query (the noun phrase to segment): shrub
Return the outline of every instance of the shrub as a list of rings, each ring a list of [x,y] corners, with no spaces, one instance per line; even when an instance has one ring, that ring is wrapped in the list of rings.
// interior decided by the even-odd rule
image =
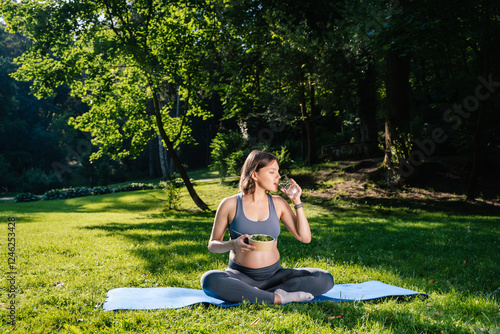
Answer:
[[[22,193],[15,196],[14,201],[15,202],[25,202],[36,201],[40,199],[40,198],[31,193],[27,192],[29,193]]]
[[[244,139],[240,132],[230,131],[227,133],[218,133],[210,145],[212,161],[213,161],[209,168],[218,172],[222,180],[229,174],[239,174],[246,158],[251,151],[255,149],[272,153],[277,157],[280,168],[282,174],[288,172],[291,168],[293,161],[290,157],[290,153],[286,146],[274,150],[263,143],[263,145],[251,147],[248,141]]]
[[[179,206],[180,202],[180,191],[183,184],[182,180],[180,179],[174,179],[159,183],[163,188],[163,189],[166,194],[166,205],[167,209],[172,210],[177,210]]]
[[[8,188],[9,189],[13,190],[16,186],[16,185],[20,184],[19,176],[13,172],[11,171],[11,167],[10,162],[6,159],[5,159],[3,155],[0,154],[0,185],[6,192]]]
[[[37,193],[42,193],[54,187],[58,184],[60,184],[55,173],[52,172],[46,173],[40,169],[36,168],[30,168],[21,175],[18,186],[20,191],[30,192]]]
[[[116,192],[130,191],[139,190],[154,189],[158,187],[150,183],[149,184],[141,183],[131,183],[131,184],[120,186],[115,187],[111,189],[111,192],[115,193]]]
[[[47,192],[43,195],[42,200],[65,199],[80,197],[91,195],[92,195],[92,188],[84,187],[78,187],[74,188],[72,187],[68,187],[70,188],[54,189]]]
[[[279,150],[271,152],[278,158],[278,162],[280,167],[280,174],[284,174],[289,173],[291,168],[294,161],[290,158],[290,153],[285,145]]]
[[[66,199],[79,197],[93,195],[98,195],[118,192],[139,190],[152,189],[158,188],[159,187],[152,184],[138,183],[132,183],[128,185],[119,186],[112,188],[107,187],[103,186],[99,186],[91,188],[87,187],[73,187],[58,189],[53,189],[47,192],[42,196],[42,200]]]
[[[104,186],[98,186],[91,188],[91,191],[93,195],[98,195],[110,193],[113,191],[109,188]]]
[[[218,133],[212,141],[210,145],[211,151],[212,164],[210,166],[211,170],[217,171],[223,180],[230,172],[234,172],[235,167],[238,163],[234,164],[245,154],[243,153],[246,142],[240,132],[230,130],[226,133]],[[237,173],[239,173],[238,169]]]

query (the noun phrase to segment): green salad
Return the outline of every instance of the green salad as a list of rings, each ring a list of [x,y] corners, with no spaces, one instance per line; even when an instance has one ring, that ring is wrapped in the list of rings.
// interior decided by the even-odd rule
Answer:
[[[266,235],[262,234],[252,235],[251,239],[255,241],[262,241],[266,242],[269,241],[273,241],[274,239],[274,238],[268,235]]]

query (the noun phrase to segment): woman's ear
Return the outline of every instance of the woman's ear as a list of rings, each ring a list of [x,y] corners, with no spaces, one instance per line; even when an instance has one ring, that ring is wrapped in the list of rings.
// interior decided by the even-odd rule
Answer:
[[[255,182],[257,180],[257,176],[256,171],[254,171],[251,173],[251,177]]]

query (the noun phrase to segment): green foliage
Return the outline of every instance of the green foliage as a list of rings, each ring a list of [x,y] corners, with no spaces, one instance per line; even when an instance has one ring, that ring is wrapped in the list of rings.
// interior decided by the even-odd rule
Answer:
[[[160,185],[163,189],[166,195],[166,208],[169,210],[178,210],[180,203],[180,196],[181,188],[183,184],[181,179],[173,178],[172,180],[168,180],[160,183]]]
[[[248,140],[244,139],[240,132],[231,130],[227,132],[219,132],[211,143],[210,143],[212,163],[210,168],[218,172],[222,180],[230,174],[239,175],[242,167],[249,153],[255,149],[271,152],[277,157],[280,168],[280,172],[283,174],[290,170],[293,163],[293,161],[287,148],[283,146],[280,149],[274,150],[263,144],[252,146]]]
[[[129,183],[131,184],[123,185],[111,188],[111,192],[115,193],[116,192],[132,191],[139,190],[154,189],[158,187],[150,183]]]
[[[4,157],[1,153],[0,155],[0,186],[7,187],[5,188],[13,187],[17,182],[17,177],[18,176],[13,173],[12,174],[10,163]]]
[[[53,189],[43,194],[42,200],[66,199],[94,195],[99,195],[111,193],[132,191],[150,189],[155,189],[162,186],[162,183],[160,186],[156,186],[150,183],[133,183],[114,187],[99,186],[90,188],[88,187],[73,187],[58,189]]]
[[[405,134],[400,134],[400,136],[394,139],[393,146],[392,144],[391,150],[392,164],[396,165],[408,160],[411,152],[414,140],[412,133],[403,133]]]
[[[53,172],[46,173],[39,169],[31,168],[22,174],[19,181],[17,181],[21,183],[17,187],[21,189],[21,191],[28,191],[39,194],[60,184],[57,175]]]
[[[90,188],[84,187],[75,187],[77,188],[69,187],[71,188],[55,189],[46,192],[42,197],[43,200],[47,200],[64,199],[79,197],[91,195],[92,193]]]
[[[294,161],[291,159],[289,150],[286,146],[282,146],[279,150],[273,151],[273,154],[277,157],[279,166],[280,166],[280,173],[283,174],[289,173],[291,171]]]
[[[40,98],[52,96],[57,88],[65,84],[69,86],[73,95],[78,97],[90,107],[88,111],[69,120],[70,124],[79,130],[92,133],[92,143],[98,147],[89,157],[93,160],[106,154],[115,159],[137,158],[150,140],[160,135],[172,157],[180,144],[193,142],[190,123],[193,116],[205,119],[211,115],[205,108],[205,101],[210,95],[211,87],[207,70],[216,55],[214,42],[219,26],[213,5],[182,0],[170,2],[157,0],[124,2],[114,1],[91,1],[87,0],[65,2],[32,0],[20,2],[2,2],[1,12],[11,31],[22,33],[32,39],[32,45],[17,61],[20,66],[13,75],[18,80],[29,82],[34,95]],[[190,185],[184,168],[178,159],[173,159],[194,200],[201,209],[207,209],[205,204]],[[20,20],[18,14],[23,12],[24,19]]]
[[[21,193],[15,196],[14,201],[15,202],[28,202],[40,200],[40,198],[33,194],[28,192],[29,193]]]
[[[230,130],[226,132],[219,132],[215,137],[210,144],[212,164],[210,166],[211,169],[218,172],[222,180],[232,173],[239,174],[241,166],[246,158],[245,151],[248,151],[246,142],[240,132]]]
[[[176,1],[166,4],[160,1],[135,1],[126,6],[114,1],[50,2],[27,1],[20,3],[3,3],[2,11],[11,31],[21,31],[33,40],[32,48],[16,61],[21,65],[14,75],[18,80],[31,81],[34,94],[39,97],[53,96],[55,89],[66,82],[74,94],[91,107],[88,112],[70,119],[70,124],[83,131],[92,132],[93,142],[99,149],[91,155],[93,160],[107,153],[115,158],[137,157],[150,139],[165,131],[175,147],[192,139],[189,117],[200,117],[205,119],[211,115],[202,107],[207,76],[203,67],[210,53],[211,44],[217,24],[214,20],[213,8],[192,6],[190,2]],[[24,12],[27,20],[18,20],[17,12]],[[172,110],[179,110],[180,114],[175,115]],[[158,98],[160,106],[152,100]]]
[[[10,75],[20,67],[13,60],[28,50],[31,42],[28,38],[18,33],[9,33],[9,29],[0,22],[0,153],[0,185],[14,192],[31,192],[39,194],[56,187],[64,187],[71,177],[77,178],[81,176],[78,169],[82,160],[86,160],[91,151],[89,141],[86,139],[88,155],[83,153],[81,144],[85,137],[67,124],[68,117],[82,113],[86,107],[80,100],[70,95],[67,85],[63,85],[54,91],[54,96],[46,99],[37,100],[29,90],[29,84],[17,81]],[[62,166],[65,173],[58,173],[57,168]]]
[[[47,173],[50,163],[63,160],[64,152],[54,138],[68,131],[61,127],[51,135],[41,136],[48,127],[37,127],[34,115],[60,113],[58,109],[36,104],[29,113],[16,105],[33,105],[33,101],[15,94],[18,85],[8,76],[17,66],[12,60],[18,55],[16,78],[30,83],[37,96],[50,96],[62,85],[69,85],[73,94],[87,103],[91,110],[70,115],[73,126],[93,134],[93,158],[108,154],[118,158],[137,157],[150,139],[156,137],[161,127],[171,139],[174,148],[184,143],[194,143],[191,121],[196,117],[204,119],[210,116],[206,109],[207,101],[216,89],[225,103],[218,112],[248,125],[248,135],[256,139],[263,128],[272,131],[273,139],[265,144],[276,148],[291,140],[294,145],[287,146],[294,159],[304,154],[304,142],[326,144],[336,141],[357,141],[364,126],[360,111],[367,110],[380,116],[375,122],[379,130],[383,130],[387,98],[391,98],[391,90],[387,90],[387,54],[389,50],[411,58],[410,77],[403,80],[410,85],[411,119],[403,121],[415,127],[425,122],[445,131],[448,139],[439,147],[448,154],[450,148],[460,154],[468,154],[479,117],[477,112],[454,108],[458,103],[473,102],[478,92],[482,93],[481,104],[486,104],[485,125],[477,131],[486,158],[498,152],[498,86],[476,89],[478,76],[499,73],[499,67],[493,56],[499,54],[499,7],[487,1],[365,1],[361,2],[303,1],[161,1],[157,0],[121,1],[27,1],[1,1],[1,13],[13,34],[0,33],[0,128],[9,130],[0,135],[0,150],[10,165],[0,171],[20,176],[20,169],[39,168]],[[226,154],[216,153],[222,160],[213,159],[215,168],[224,177],[229,173],[237,173],[248,147],[242,147]],[[404,125],[402,135],[393,137],[393,156],[407,160],[413,139]],[[25,148],[44,143],[40,151],[54,153],[44,158]],[[375,96],[368,108],[362,93],[368,90]],[[306,136],[302,128],[313,121],[317,126]],[[14,120],[7,117],[9,113],[28,116]],[[5,142],[21,143],[16,147],[3,148]],[[368,69],[373,70],[373,79],[366,81]],[[42,117],[53,128],[53,117]],[[317,131],[325,132],[315,140],[311,139]],[[452,112],[447,119],[442,116],[445,109]],[[14,178],[3,177],[5,186]],[[213,132],[202,139],[209,141]],[[22,32],[27,38],[18,38]]]

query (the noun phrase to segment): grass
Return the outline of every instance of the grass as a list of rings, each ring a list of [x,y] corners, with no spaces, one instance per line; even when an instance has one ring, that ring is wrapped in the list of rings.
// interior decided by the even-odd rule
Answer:
[[[280,237],[279,246],[284,267],[312,266],[329,270],[337,283],[352,283],[375,280],[427,293],[429,298],[415,298],[404,301],[392,299],[368,302],[293,304],[281,306],[247,304],[227,309],[198,305],[176,310],[103,312],[102,306],[108,290],[118,287],[156,287],[173,286],[198,288],[201,275],[209,269],[225,269],[228,254],[211,254],[206,247],[213,221],[213,213],[199,212],[183,189],[180,211],[164,211],[165,194],[159,189],[62,200],[16,203],[0,200],[0,218],[2,230],[0,237],[0,268],[3,273],[9,272],[7,243],[8,217],[16,218],[16,328],[8,324],[8,292],[7,275],[2,275],[2,288],[0,298],[0,331],[7,333],[223,333],[227,332],[270,333],[499,333],[500,255],[499,212],[496,208],[457,202],[456,210],[424,200],[420,202],[367,202],[342,199],[338,196],[330,198],[305,197],[304,202],[313,233],[313,242],[302,245],[284,230]],[[215,180],[199,182],[196,188],[200,196],[213,210],[221,199],[236,192],[235,182],[220,183]]]

